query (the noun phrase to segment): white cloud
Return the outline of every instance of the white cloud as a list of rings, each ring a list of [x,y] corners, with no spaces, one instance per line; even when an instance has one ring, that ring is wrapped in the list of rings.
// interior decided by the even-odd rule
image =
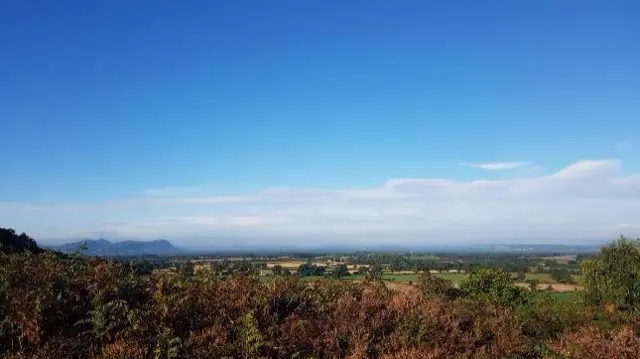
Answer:
[[[510,170],[522,168],[530,165],[529,162],[520,161],[518,162],[500,162],[478,163],[461,163],[462,166],[480,169],[497,171],[504,170]]]
[[[514,179],[461,181],[433,178],[391,179],[377,187],[356,189],[270,188],[240,196],[212,196],[190,190],[155,191],[133,198],[101,203],[68,203],[57,205],[22,203],[0,203],[0,226],[9,226],[28,233],[39,239],[50,239],[101,235],[113,238],[168,238],[178,243],[204,244],[212,238],[235,238],[249,241],[296,242],[348,241],[358,243],[447,243],[467,241],[500,242],[519,240],[569,242],[612,239],[622,233],[634,236],[640,235],[640,175],[622,176],[618,160],[587,160],[577,162],[550,174]]]

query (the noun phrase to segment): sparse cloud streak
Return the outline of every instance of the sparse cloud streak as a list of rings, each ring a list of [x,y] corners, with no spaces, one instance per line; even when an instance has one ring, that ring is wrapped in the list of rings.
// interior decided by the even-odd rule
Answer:
[[[495,171],[508,170],[512,170],[522,168],[530,165],[530,162],[520,161],[514,162],[498,162],[476,163],[461,163],[461,167],[462,166],[479,169],[490,170]]]

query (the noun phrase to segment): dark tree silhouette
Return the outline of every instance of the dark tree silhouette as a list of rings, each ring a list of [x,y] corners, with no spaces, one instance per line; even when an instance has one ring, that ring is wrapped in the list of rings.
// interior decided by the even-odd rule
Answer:
[[[43,250],[37,245],[36,241],[24,233],[18,235],[14,229],[8,228],[0,228],[0,253],[15,253],[24,252],[39,253]]]

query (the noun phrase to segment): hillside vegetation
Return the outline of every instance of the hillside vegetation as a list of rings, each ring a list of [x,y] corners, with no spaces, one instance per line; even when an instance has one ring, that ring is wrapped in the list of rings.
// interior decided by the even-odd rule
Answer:
[[[0,265],[0,355],[5,358],[94,358],[98,359],[155,358],[283,358],[415,359],[420,358],[637,358],[640,347],[640,253],[637,240],[622,239],[603,248],[598,256],[583,261],[581,266],[584,294],[572,300],[564,300],[514,285],[512,274],[500,268],[483,268],[472,271],[457,285],[428,271],[421,274],[409,291],[394,291],[377,276],[367,276],[361,281],[346,281],[328,278],[304,282],[296,275],[283,275],[262,283],[255,273],[241,268],[220,270],[215,267],[196,271],[188,267],[157,271],[144,270],[135,265],[96,258],[83,260],[78,256],[61,256],[18,241],[29,238],[4,229]]]
[[[15,230],[12,229],[0,228],[0,253],[14,253],[25,252],[38,253],[42,251],[38,246],[35,240],[30,237],[24,233],[18,235]]]

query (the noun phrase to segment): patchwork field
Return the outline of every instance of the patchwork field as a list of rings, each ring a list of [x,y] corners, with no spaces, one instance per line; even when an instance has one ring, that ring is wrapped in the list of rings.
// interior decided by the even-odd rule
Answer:
[[[572,297],[573,293],[584,289],[580,284],[561,284],[556,282],[547,274],[528,274],[526,279],[536,279],[540,281],[538,290],[545,291],[550,290],[562,297]],[[420,278],[420,274],[413,273],[409,274],[405,274],[386,272],[382,276],[383,281],[392,288],[404,291],[411,290],[412,286],[409,284],[417,284]],[[435,273],[434,275],[452,282],[457,286],[468,276],[464,273]],[[341,280],[350,281],[361,281],[365,279],[365,275],[352,275],[341,278]],[[325,278],[321,276],[308,276],[301,279],[304,281],[313,281]],[[261,276],[260,281],[267,282],[274,278],[271,276]],[[517,282],[516,285],[525,288],[529,288],[530,284],[523,282]]]
[[[295,270],[301,265],[307,263],[307,261],[301,260],[288,260],[284,261],[271,261],[266,263],[266,268],[270,269],[278,265],[284,268],[288,268],[290,270]],[[338,265],[343,263],[338,262],[328,261],[316,261],[311,262],[312,265],[330,267]],[[358,265],[351,264],[347,264],[347,268],[350,270],[358,270]]]

